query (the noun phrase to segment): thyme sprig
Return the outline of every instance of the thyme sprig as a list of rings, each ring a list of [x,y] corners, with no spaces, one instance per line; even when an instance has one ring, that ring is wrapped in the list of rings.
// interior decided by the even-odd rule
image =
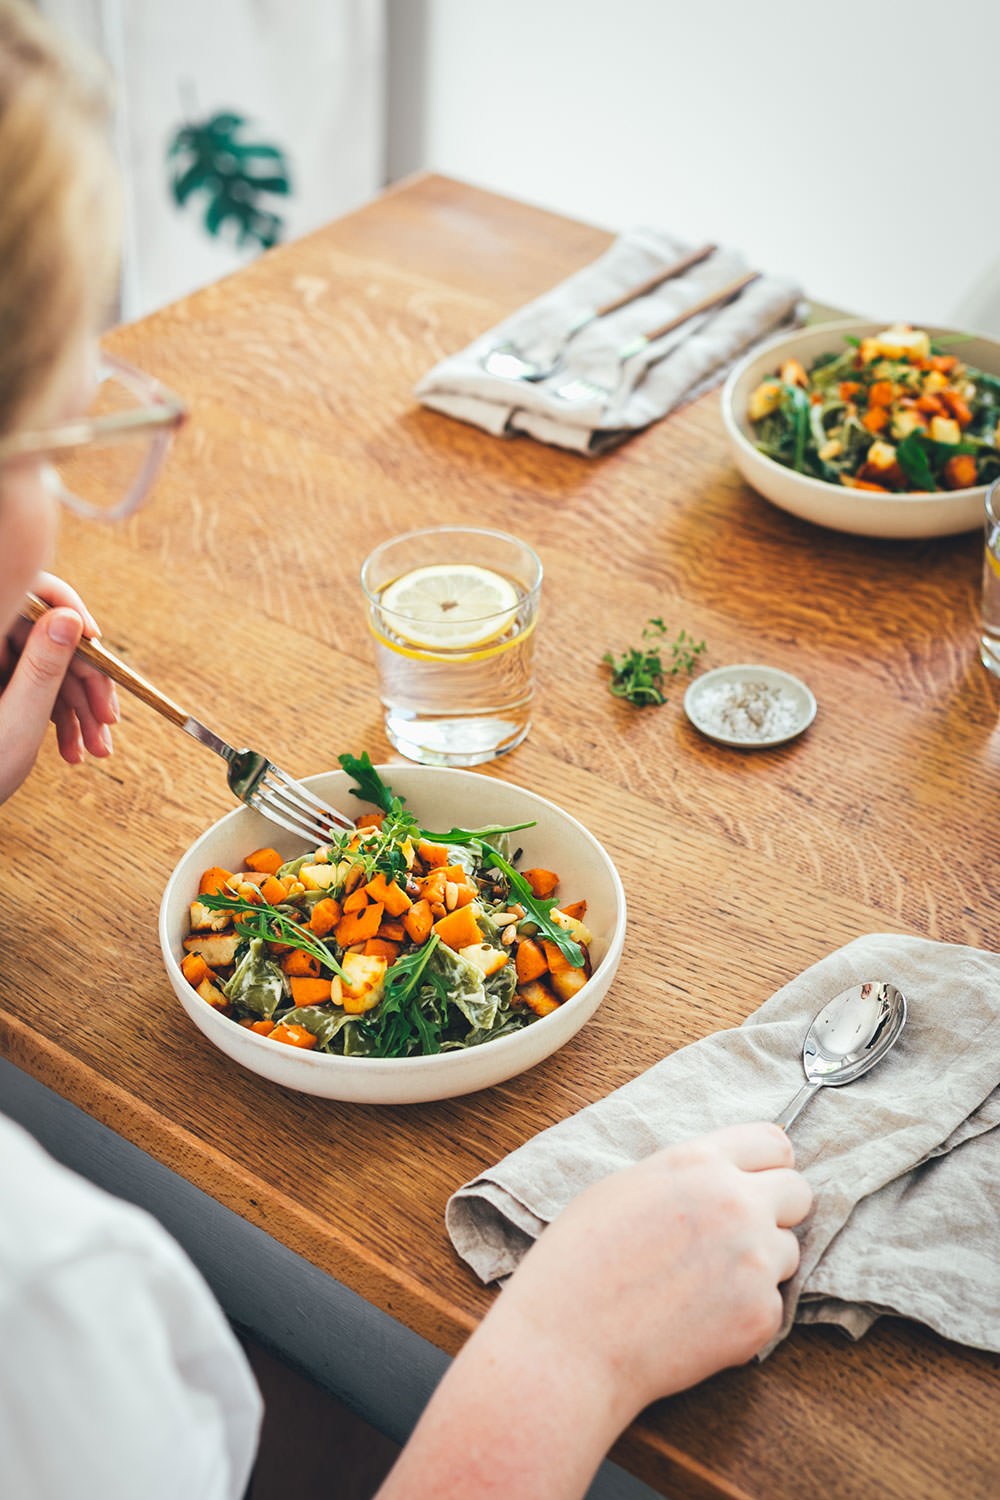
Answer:
[[[614,696],[623,698],[637,706],[659,705],[667,701],[664,689],[666,679],[684,672],[689,676],[693,674],[697,657],[706,650],[705,640],[696,641],[683,628],[675,639],[669,640],[669,630],[662,617],[651,617],[642,630],[642,640],[651,644],[627,650],[619,658],[609,651],[601,658],[611,669],[610,691]]]

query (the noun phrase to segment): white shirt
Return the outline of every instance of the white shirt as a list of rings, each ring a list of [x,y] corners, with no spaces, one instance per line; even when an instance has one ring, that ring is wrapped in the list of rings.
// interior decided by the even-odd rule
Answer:
[[[104,1193],[53,1161],[28,1134],[0,1115],[0,1489],[5,1500],[241,1500],[250,1476],[261,1416],[261,1399],[236,1339],[205,1283],[181,1250],[149,1215]]]

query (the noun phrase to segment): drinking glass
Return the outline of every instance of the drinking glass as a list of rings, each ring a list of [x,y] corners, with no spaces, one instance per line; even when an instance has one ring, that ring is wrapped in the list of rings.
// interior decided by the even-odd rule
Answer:
[[[980,641],[980,653],[983,664],[996,675],[1000,677],[1000,479],[990,486],[985,498],[985,543],[983,569]]]
[[[516,747],[528,733],[533,689],[533,654],[543,567],[533,549],[516,538],[495,530],[442,526],[415,531],[383,543],[368,556],[361,570],[388,738],[405,757],[427,765],[468,766],[483,763]]]

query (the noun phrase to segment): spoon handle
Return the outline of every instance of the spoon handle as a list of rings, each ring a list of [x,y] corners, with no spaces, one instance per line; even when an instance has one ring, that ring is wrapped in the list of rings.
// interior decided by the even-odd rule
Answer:
[[[817,1082],[806,1082],[775,1119],[774,1123],[787,1130],[822,1084]]]

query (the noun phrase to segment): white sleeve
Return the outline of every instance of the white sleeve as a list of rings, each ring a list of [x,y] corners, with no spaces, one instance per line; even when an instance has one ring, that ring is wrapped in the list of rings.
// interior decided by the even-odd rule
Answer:
[[[260,1398],[237,1341],[203,1281],[177,1245],[145,1214],[115,1201],[45,1160],[49,1187],[68,1219],[89,1219],[85,1234],[47,1234],[31,1269],[22,1260],[20,1277],[0,1277],[0,1447],[3,1494],[32,1500],[242,1500],[252,1467],[261,1413]]]

